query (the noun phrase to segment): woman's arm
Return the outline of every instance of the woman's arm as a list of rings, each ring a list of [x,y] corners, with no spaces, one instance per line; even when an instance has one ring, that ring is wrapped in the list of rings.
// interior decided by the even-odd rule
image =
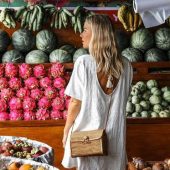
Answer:
[[[67,139],[68,133],[70,129],[73,124],[75,119],[76,119],[77,116],[80,111],[81,105],[81,101],[74,98],[71,98],[68,109],[68,113],[66,123],[64,128],[64,132],[63,141],[62,140],[63,144],[63,147],[65,147],[65,144]]]

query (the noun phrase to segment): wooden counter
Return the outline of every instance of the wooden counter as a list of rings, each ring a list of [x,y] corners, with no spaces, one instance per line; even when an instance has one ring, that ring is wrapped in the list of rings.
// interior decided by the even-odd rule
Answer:
[[[170,118],[144,119],[131,119],[127,119],[127,152],[129,160],[135,156],[140,156],[146,160],[162,160],[166,157],[170,157],[170,151],[169,147],[170,139]],[[21,136],[46,143],[54,148],[55,156],[55,163],[54,161],[55,166],[61,170],[65,169],[61,166],[61,162],[63,155],[62,138],[65,121],[63,120],[50,120],[48,121],[12,121],[0,122],[0,135]]]

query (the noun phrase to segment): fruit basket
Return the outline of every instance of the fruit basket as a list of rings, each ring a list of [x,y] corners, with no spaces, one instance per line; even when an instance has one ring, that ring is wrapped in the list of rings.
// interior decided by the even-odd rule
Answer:
[[[1,156],[0,157],[0,169],[3,170],[29,170],[27,169],[36,170],[59,170],[59,169],[50,165],[44,163],[40,163],[30,160],[25,160],[17,158],[12,158]]]
[[[53,164],[54,157],[53,148],[48,145],[44,143],[29,139],[24,137],[6,136],[0,136],[0,156],[3,156],[11,158],[15,157],[17,158],[33,160],[37,162],[45,163],[50,165],[54,165]]]

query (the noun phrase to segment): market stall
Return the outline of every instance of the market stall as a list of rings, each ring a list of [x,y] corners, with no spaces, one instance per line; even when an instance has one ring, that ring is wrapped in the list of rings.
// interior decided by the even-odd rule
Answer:
[[[138,15],[135,15],[132,10],[128,10],[130,14],[128,16],[128,22],[125,24],[120,15],[119,16],[120,23],[115,18],[116,13],[117,15],[117,10],[98,10],[97,13],[105,13],[111,16],[116,29],[119,29],[125,33],[124,27],[130,32],[120,35],[125,35],[119,39],[119,45],[124,45],[125,50],[122,54],[129,57],[130,56],[129,60],[132,62],[134,73],[133,84],[142,81],[146,83],[149,80],[156,80],[160,88],[170,85],[170,60],[168,47],[166,50],[167,53],[163,53],[155,51],[150,52],[147,56],[144,57],[144,52],[149,48],[155,48],[155,44],[151,38],[156,31],[162,27],[168,28],[169,20],[167,25],[166,25],[148,30],[151,32],[137,32],[142,25],[141,20]],[[170,156],[169,146],[170,140],[170,112],[162,119],[158,112],[157,117],[153,118],[147,114],[145,118],[140,114],[137,116],[132,116],[133,110],[127,118],[127,153],[129,161],[133,157],[139,156],[147,160],[162,160],[166,157]],[[23,121],[25,120],[8,120],[0,122],[0,136],[13,136],[24,137],[46,143],[54,149],[54,166],[60,169],[64,169],[61,165],[64,150],[62,144],[63,129],[66,121],[60,117],[52,117],[57,120],[42,119],[32,120]],[[52,5],[46,5],[43,9],[53,12],[51,16],[52,20],[42,26],[38,25],[33,26],[35,21],[42,18],[42,13],[40,18],[36,18],[31,19],[32,23],[30,29],[33,30],[33,35],[36,36],[42,28],[54,33],[57,37],[57,41],[51,39],[52,45],[57,44],[52,51],[56,48],[58,49],[63,45],[71,45],[79,49],[81,46],[81,40],[79,36],[82,28],[78,27],[75,23],[65,28],[64,24],[66,24],[64,20],[62,20],[63,24],[59,26],[60,23],[54,19],[60,14]],[[20,14],[22,16],[18,22],[16,22],[16,27],[7,28],[4,21],[0,23],[1,29],[5,30],[9,35],[9,37],[23,25],[23,27],[29,28],[28,18],[26,19]],[[59,55],[66,57],[65,60],[59,58],[60,62],[64,61],[63,65],[66,71],[71,72],[74,66],[73,61],[68,62],[70,58],[62,51]],[[28,8],[23,8],[26,12],[28,16],[31,15],[30,10],[41,10],[43,11],[41,6]],[[135,51],[136,46],[141,45],[139,41],[143,42],[142,46],[146,46],[142,54],[141,49]],[[134,32],[133,41],[130,45],[125,44],[125,39],[129,40]],[[51,63],[43,63],[44,68],[47,70],[54,64]],[[68,11],[64,13],[62,9],[60,12],[70,18],[72,14],[68,13]],[[30,59],[28,63],[32,68],[35,67],[35,63],[30,63],[34,60]],[[133,20],[133,25],[130,21],[130,16],[134,16],[139,20]],[[14,44],[10,44],[7,49],[9,50],[13,49]],[[168,101],[169,99],[168,95],[164,98]],[[78,7],[76,11],[81,11]],[[37,49],[41,45],[36,45]],[[162,97],[165,92],[161,92]],[[51,36],[49,31],[47,35]],[[41,39],[43,35],[39,34]],[[120,50],[124,50],[122,46]],[[146,40],[145,45],[143,40]],[[159,46],[163,47],[158,42]],[[70,49],[75,52],[73,48]],[[168,107],[170,103],[166,102],[164,103],[168,103]],[[123,22],[123,26],[120,24]],[[151,34],[151,37],[147,36]],[[35,50],[35,46],[34,48],[31,50]],[[161,38],[164,39],[163,35]],[[153,60],[148,59],[149,57]],[[48,49],[47,52],[49,55]],[[48,26],[52,26],[52,28]]]

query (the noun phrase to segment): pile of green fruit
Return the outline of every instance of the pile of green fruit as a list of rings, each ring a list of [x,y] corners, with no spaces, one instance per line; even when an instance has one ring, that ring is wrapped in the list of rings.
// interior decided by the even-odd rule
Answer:
[[[146,82],[146,83],[142,81],[137,82],[136,84],[132,86],[131,91],[126,107],[126,113],[127,117],[143,117],[147,118],[149,117],[153,118],[162,117],[170,117],[170,87],[166,86],[161,88],[158,87],[158,84],[156,80],[150,80]]]

